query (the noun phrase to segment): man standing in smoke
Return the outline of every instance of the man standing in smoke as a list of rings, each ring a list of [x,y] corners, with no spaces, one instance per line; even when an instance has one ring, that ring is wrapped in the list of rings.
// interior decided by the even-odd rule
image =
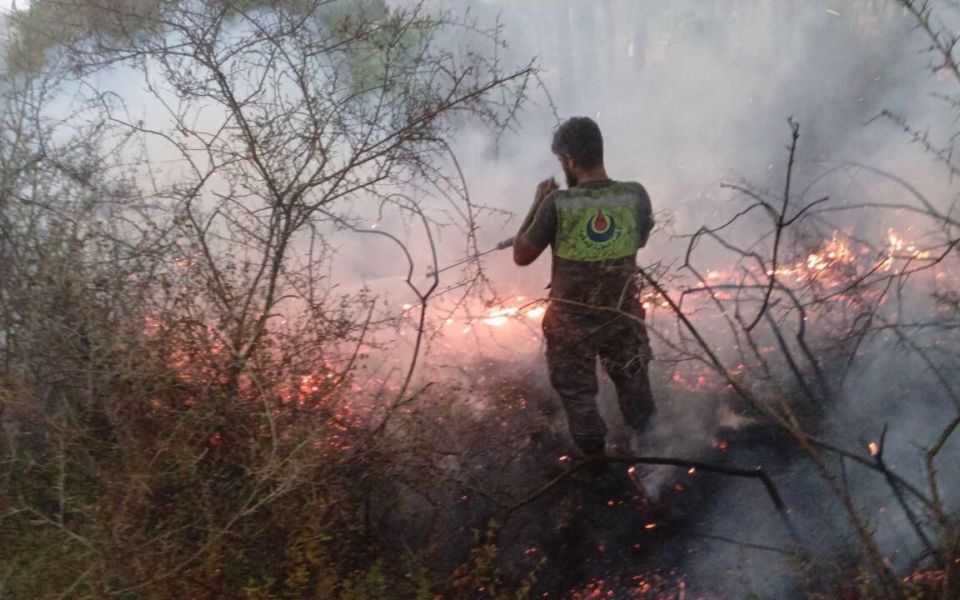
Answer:
[[[574,117],[562,123],[554,133],[551,149],[561,163],[569,188],[561,191],[553,177],[539,183],[532,206],[517,235],[514,247],[514,262],[522,267],[533,262],[549,244],[553,250],[550,304],[543,321],[551,383],[561,397],[572,437],[579,448],[588,456],[604,454],[606,428],[596,405],[597,384],[596,363],[597,357],[615,385],[624,421],[638,433],[643,430],[655,409],[648,377],[648,364],[652,354],[643,321],[644,312],[638,296],[636,254],[645,245],[653,225],[650,200],[646,191],[640,183],[615,181],[608,178],[603,161],[603,140],[598,124],[588,117]]]

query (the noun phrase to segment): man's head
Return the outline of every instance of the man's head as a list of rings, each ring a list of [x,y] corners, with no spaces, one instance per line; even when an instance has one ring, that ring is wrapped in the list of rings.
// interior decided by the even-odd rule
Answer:
[[[573,117],[562,123],[554,133],[551,148],[560,161],[569,186],[575,186],[581,174],[603,167],[603,140],[599,127],[596,122],[588,117]]]

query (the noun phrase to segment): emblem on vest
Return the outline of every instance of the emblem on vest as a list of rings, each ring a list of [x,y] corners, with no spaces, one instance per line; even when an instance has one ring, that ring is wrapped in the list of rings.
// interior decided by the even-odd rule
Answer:
[[[606,242],[611,239],[616,231],[616,222],[612,215],[605,214],[602,209],[598,209],[596,214],[587,221],[586,228],[586,232],[589,239],[594,242],[599,243]]]

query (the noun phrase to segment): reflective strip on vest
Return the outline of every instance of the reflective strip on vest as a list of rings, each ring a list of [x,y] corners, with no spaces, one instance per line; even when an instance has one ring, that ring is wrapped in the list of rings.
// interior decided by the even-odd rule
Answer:
[[[558,220],[558,227],[555,242],[555,255],[561,258],[580,261],[596,261],[634,256],[640,248],[639,240],[636,192],[625,186],[615,184],[605,188],[593,189],[574,188],[576,189],[556,191],[555,202]]]

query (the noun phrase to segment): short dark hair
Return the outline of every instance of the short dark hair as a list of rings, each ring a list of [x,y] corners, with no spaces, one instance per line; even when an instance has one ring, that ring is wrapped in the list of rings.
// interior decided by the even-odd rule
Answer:
[[[582,116],[569,118],[559,126],[554,133],[551,146],[552,152],[557,155],[566,155],[572,158],[577,165],[583,168],[590,168],[601,165],[603,161],[603,141],[600,129],[596,122],[591,118]]]

